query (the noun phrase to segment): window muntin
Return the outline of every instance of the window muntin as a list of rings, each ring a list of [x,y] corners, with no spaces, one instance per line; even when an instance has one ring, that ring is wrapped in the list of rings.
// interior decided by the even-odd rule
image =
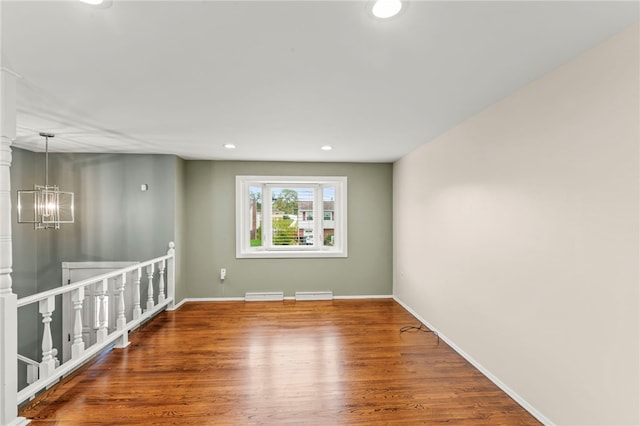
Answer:
[[[347,177],[282,177],[260,176],[236,176],[237,237],[236,246],[236,256],[240,258],[248,257],[347,257],[346,204]]]

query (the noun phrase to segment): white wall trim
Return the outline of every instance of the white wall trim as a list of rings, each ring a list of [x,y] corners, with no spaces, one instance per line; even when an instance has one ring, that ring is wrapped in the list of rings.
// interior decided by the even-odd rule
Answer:
[[[391,299],[395,297],[392,295],[345,295],[341,296],[337,295],[334,295],[334,300],[343,299],[341,300],[360,299]]]
[[[214,297],[212,298],[186,298],[182,299],[179,303],[175,305],[175,310],[176,310],[186,303],[191,302],[221,302],[240,301],[244,302],[244,297]]]
[[[555,424],[540,412],[523,398],[496,377],[487,369],[465,352],[451,340],[434,327],[395,295],[392,295],[393,299],[432,331],[436,332],[440,339],[442,340],[453,349],[461,356],[471,364],[485,376],[538,420],[545,425],[551,426]]]
[[[190,302],[224,302],[239,301],[243,302],[245,301],[244,297],[214,297],[210,298],[185,298],[175,305],[175,310],[179,309],[183,304]],[[395,299],[395,296],[391,295],[350,295],[338,296],[334,295],[334,300],[344,300],[367,299]],[[285,300],[295,300],[295,297],[288,296],[283,299]],[[410,309],[404,307],[408,310]]]

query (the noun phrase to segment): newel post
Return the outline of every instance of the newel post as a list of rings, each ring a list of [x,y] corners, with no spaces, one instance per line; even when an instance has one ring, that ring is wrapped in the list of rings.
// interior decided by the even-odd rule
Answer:
[[[171,300],[168,306],[167,305],[167,310],[175,310],[175,246],[175,242],[169,242],[169,249],[166,255],[171,256],[167,260],[167,298]]]
[[[0,68],[0,425],[20,424],[25,419],[17,418],[17,295],[13,293],[11,276],[12,270],[11,199],[10,168],[12,160],[11,145],[16,135],[16,81],[18,75],[5,68]]]

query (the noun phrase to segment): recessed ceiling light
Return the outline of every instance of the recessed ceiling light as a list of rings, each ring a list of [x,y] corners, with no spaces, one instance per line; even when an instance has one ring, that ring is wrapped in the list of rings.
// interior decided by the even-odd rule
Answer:
[[[94,5],[99,5],[103,3],[103,0],[79,0],[87,4]]]
[[[329,151],[333,149],[332,146],[326,145],[322,146],[321,149],[325,151]]]
[[[229,143],[222,145],[225,147],[223,148],[230,149],[235,149],[236,147],[236,145]]]
[[[399,13],[402,7],[401,0],[377,0],[374,5],[372,9],[373,15],[379,18],[389,18]]]

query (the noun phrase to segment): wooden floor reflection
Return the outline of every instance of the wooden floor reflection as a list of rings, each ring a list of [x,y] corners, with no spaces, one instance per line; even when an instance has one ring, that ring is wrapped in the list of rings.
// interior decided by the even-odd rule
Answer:
[[[400,334],[401,326],[418,324],[417,320],[392,299],[313,301],[187,303],[174,312],[166,312],[130,335],[130,347],[110,351],[21,410],[21,414],[33,420],[33,425],[149,425],[153,424],[210,425],[295,424],[300,425],[375,425],[379,424],[526,425],[539,424],[535,419],[433,334],[414,331]]]

